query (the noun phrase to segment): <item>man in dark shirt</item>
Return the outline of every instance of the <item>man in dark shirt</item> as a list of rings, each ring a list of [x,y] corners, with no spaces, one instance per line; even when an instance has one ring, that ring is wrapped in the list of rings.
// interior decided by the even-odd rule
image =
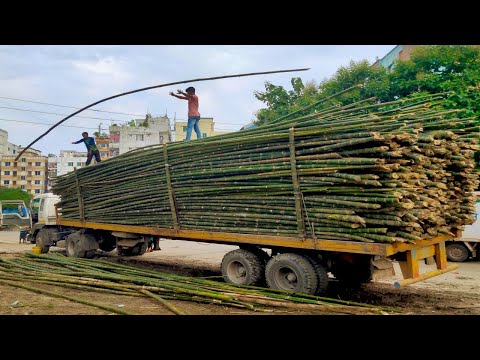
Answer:
[[[84,142],[88,152],[86,164],[88,166],[91,162],[93,156],[95,156],[96,161],[97,163],[101,162],[100,154],[98,149],[96,146],[95,141],[93,137],[89,137],[87,132],[83,132],[82,135],[83,138],[81,140],[74,142],[71,143],[74,144],[78,144],[82,142]]]

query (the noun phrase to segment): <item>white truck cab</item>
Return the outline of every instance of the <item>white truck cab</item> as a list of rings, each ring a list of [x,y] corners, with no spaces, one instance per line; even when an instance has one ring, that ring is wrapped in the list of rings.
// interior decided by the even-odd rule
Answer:
[[[32,216],[34,224],[51,225],[56,225],[55,204],[60,201],[60,197],[51,193],[46,193],[34,197],[31,202],[31,208]]]

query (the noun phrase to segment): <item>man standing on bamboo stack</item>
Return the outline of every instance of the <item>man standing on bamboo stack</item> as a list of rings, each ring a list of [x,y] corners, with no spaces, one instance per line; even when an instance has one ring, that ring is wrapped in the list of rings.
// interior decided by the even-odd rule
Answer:
[[[93,137],[89,137],[87,132],[83,132],[82,135],[83,138],[75,142],[72,142],[72,144],[78,144],[82,142],[84,142],[88,152],[86,164],[87,167],[91,162],[94,155],[97,163],[101,162],[100,154],[98,149],[95,143],[95,139]]]
[[[192,128],[194,129],[197,135],[197,139],[201,139],[201,134],[198,123],[200,119],[199,106],[198,96],[195,95],[195,87],[189,87],[183,92],[177,89],[177,93],[184,96],[177,95],[170,91],[170,95],[183,100],[188,100],[188,119],[186,139],[188,141],[191,137]]]

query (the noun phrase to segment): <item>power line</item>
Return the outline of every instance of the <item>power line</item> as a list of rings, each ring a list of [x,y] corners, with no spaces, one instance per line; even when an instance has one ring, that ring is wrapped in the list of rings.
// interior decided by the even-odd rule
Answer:
[[[63,114],[48,112],[41,111],[28,109],[23,109],[10,107],[0,106],[0,108],[13,110],[22,111],[33,112],[46,114],[53,115],[62,116],[66,116],[66,114]],[[126,120],[116,120],[101,118],[93,117],[89,117],[77,115],[75,116],[81,118],[93,119],[116,122],[122,122]]]
[[[0,118],[0,121],[6,121],[23,123],[27,123],[39,125],[54,125],[51,123],[41,123],[28,121],[16,120],[10,119],[6,119]],[[98,128],[85,127],[70,125],[61,125],[59,126],[75,128],[88,129],[94,129],[96,130]]]
[[[63,105],[49,103],[20,99],[16,98],[4,97],[0,96],[0,98],[5,99],[34,103],[38,104],[49,105],[54,106],[67,108],[80,109],[80,107],[76,107]],[[141,117],[145,115],[143,115],[127,113],[117,112],[108,111],[96,109],[89,109],[88,111],[102,112],[107,113],[117,114],[126,115],[139,116]]]

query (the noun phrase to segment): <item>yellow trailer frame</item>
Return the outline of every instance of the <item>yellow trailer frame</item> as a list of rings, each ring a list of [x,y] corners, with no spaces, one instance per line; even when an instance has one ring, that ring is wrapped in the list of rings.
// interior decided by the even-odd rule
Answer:
[[[431,239],[418,241],[414,244],[400,243],[368,243],[349,241],[303,239],[291,236],[261,235],[238,233],[219,232],[199,230],[188,230],[102,223],[61,219],[57,213],[57,224],[63,226],[99,230],[114,231],[155,236],[181,240],[227,244],[248,244],[263,247],[278,247],[362,254],[375,255],[388,257],[400,253],[405,253],[404,260],[398,260],[404,279],[395,283],[396,287],[415,283],[456,269],[459,265],[447,265],[445,241],[455,238],[450,235],[440,235]],[[420,274],[419,265],[421,260],[429,264],[436,264],[436,270]],[[456,234],[457,237],[462,234]]]

